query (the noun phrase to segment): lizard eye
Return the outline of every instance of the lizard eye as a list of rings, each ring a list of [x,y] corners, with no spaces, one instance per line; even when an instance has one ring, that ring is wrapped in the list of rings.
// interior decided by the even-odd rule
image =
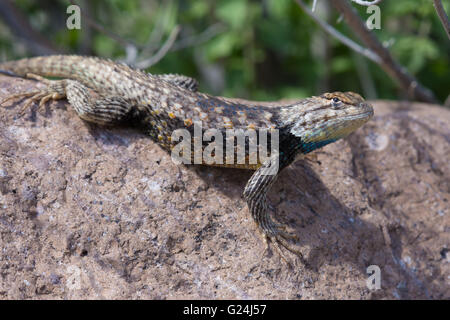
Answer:
[[[332,100],[332,107],[334,108],[338,108],[341,104],[341,100],[339,98],[335,97]]]

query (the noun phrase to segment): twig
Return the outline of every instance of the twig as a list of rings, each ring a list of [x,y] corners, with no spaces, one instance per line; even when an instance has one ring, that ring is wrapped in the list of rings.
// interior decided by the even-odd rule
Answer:
[[[226,30],[226,26],[220,23],[215,23],[217,24],[212,25],[202,32],[197,35],[189,36],[181,39],[175,42],[170,51],[175,51],[189,47],[196,46],[205,42],[212,38],[218,34]]]
[[[0,1],[0,16],[5,24],[9,26],[9,28],[13,34],[22,39],[30,51],[32,53],[36,55],[63,54],[63,49],[58,48],[44,36],[33,28],[24,14],[10,1]]]
[[[448,17],[446,13],[440,0],[433,0],[434,6],[440,20],[450,40],[450,22]]]
[[[184,37],[176,41],[170,49],[169,52],[173,52],[190,47],[199,45],[207,41],[227,29],[223,24],[219,23],[210,26],[205,30],[198,34]],[[156,51],[156,49],[161,47],[161,43],[156,44],[154,43],[149,43],[145,46],[137,47],[144,50],[140,53],[141,55],[148,51]]]
[[[136,64],[136,67],[141,69],[145,69],[155,64],[161,60],[168,52],[174,43],[181,29],[180,26],[177,25],[171,32],[168,38],[165,42],[160,48],[156,54],[149,58],[141,61]]]
[[[371,31],[366,26],[354,8],[345,0],[330,0],[337,10],[342,13],[347,23],[365,44],[370,49],[380,57],[382,61],[380,65],[391,77],[397,81],[405,92],[412,98],[422,101],[432,103],[438,103],[432,91],[421,85],[415,77],[408,73],[405,67],[401,66],[398,62],[394,60],[388,49],[385,48]]]
[[[126,54],[124,61],[126,63],[143,69],[147,68],[161,60],[169,51],[176,51],[191,46],[197,45],[208,40],[224,30],[226,28],[221,24],[214,24],[198,35],[187,37],[175,42],[174,43],[180,31],[180,26],[175,27],[164,44],[156,44],[153,42],[161,39],[163,26],[161,25],[166,25],[167,19],[162,18],[163,22],[157,24],[156,29],[152,33],[147,44],[145,45],[140,45],[132,41],[124,39],[94,21],[81,9],[81,13],[88,24],[93,28],[109,37],[117,42],[125,48]],[[150,54],[156,50],[158,48],[159,48],[158,52],[149,58],[136,63],[136,60],[143,55]],[[74,0],[69,0],[71,4],[76,4]]]
[[[382,61],[377,62],[391,77],[397,81],[405,92],[411,97],[425,102],[434,103],[438,103],[438,102],[433,93],[427,88],[423,86],[411,75],[407,72],[406,68],[397,63],[393,58],[390,53],[379,41],[372,32],[370,32],[353,7],[345,0],[330,0],[333,5],[342,13],[347,23],[352,29],[361,39],[370,50],[369,51]],[[295,0],[302,8],[306,8],[306,5],[300,0]],[[330,33],[329,26],[324,26],[324,23],[319,23],[324,29]],[[348,43],[344,42],[348,47]],[[318,21],[317,17],[315,20]]]
[[[132,46],[139,47],[137,44],[131,41],[123,39],[123,38],[110,31],[101,25],[97,23],[87,15],[80,5],[79,5],[73,0],[69,0],[70,4],[76,5],[81,8],[80,9],[81,14],[89,25],[93,28],[102,33],[108,36],[112,39],[119,43],[125,48],[129,46]]]
[[[161,41],[163,37],[165,29],[169,22],[169,16],[168,11],[173,1],[166,1],[163,3],[164,7],[163,8],[161,4],[157,9],[159,13],[156,17],[156,21],[153,29],[146,43],[146,44],[141,53],[143,55],[150,55],[154,53],[157,49],[161,47]]]
[[[297,4],[314,20],[328,33],[332,36],[336,38],[343,43],[353,50],[359,53],[378,64],[382,63],[381,62],[381,58],[376,54],[370,50],[361,46],[341,33],[337,30],[319,18],[300,0],[296,0]]]

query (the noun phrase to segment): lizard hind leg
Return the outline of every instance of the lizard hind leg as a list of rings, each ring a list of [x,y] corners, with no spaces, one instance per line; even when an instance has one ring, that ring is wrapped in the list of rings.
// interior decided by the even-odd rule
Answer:
[[[66,88],[67,98],[70,104],[75,110],[80,118],[86,121],[103,125],[111,125],[119,123],[130,117],[132,112],[137,110],[134,104],[127,101],[122,97],[114,95],[105,95],[98,92],[94,89],[90,88],[75,80],[67,80],[67,84]]]
[[[66,84],[66,80],[49,80],[38,75],[33,74],[29,73],[25,77],[37,80],[45,84],[44,88],[28,92],[20,92],[16,94],[10,95],[0,102],[0,106],[9,101],[19,99],[28,98],[25,103],[23,107],[19,113],[21,115],[30,107],[32,103],[39,101],[39,109],[47,102],[52,99],[55,100],[62,99],[66,97],[65,90]]]

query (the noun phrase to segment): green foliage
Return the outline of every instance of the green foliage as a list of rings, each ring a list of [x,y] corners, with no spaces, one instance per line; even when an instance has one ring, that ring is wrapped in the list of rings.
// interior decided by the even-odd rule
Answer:
[[[426,65],[427,61],[438,58],[439,56],[439,48],[434,42],[427,38],[416,37],[412,36],[407,36],[398,40],[394,48],[394,51],[397,55],[405,64],[411,72],[416,73],[422,69]]]
[[[218,18],[227,23],[235,30],[239,30],[243,28],[246,24],[248,13],[248,4],[246,1],[236,0],[225,0],[220,2],[216,10],[216,14]]]
[[[109,0],[76,1],[89,5],[81,8],[97,23],[126,41],[136,44],[142,57],[146,58],[157,51],[177,24],[182,27],[178,40],[192,39],[192,43],[185,48],[168,53],[158,64],[148,69],[151,73],[183,73],[198,78],[201,83],[201,89],[216,94],[263,100],[300,97],[318,94],[324,90],[350,90],[366,94],[363,90],[357,64],[354,53],[337,40],[327,37],[316,23],[303,13],[294,0]],[[429,0],[398,0],[381,2],[381,30],[373,30],[377,37],[388,45],[394,58],[428,87],[443,101],[449,95],[450,71],[450,43]],[[104,33],[83,24],[83,30],[66,30],[65,25],[67,0],[47,0],[37,2],[33,0],[15,0],[15,4],[26,16],[33,28],[58,47],[72,53],[89,54],[115,59],[123,59],[126,54],[125,46]],[[372,80],[379,98],[402,98],[396,84],[376,65],[364,59],[369,71],[364,76]],[[11,59],[31,54],[24,51],[25,45],[0,20],[0,49],[3,59],[7,57]],[[338,14],[330,7],[329,23],[351,38],[357,40],[345,22],[337,22]],[[217,26],[220,31],[200,43],[194,42],[212,26]],[[363,20],[368,18],[367,8],[353,4]],[[323,12],[319,5],[326,5],[328,1],[319,1],[318,11]],[[450,13],[450,4],[444,1],[447,12]]]

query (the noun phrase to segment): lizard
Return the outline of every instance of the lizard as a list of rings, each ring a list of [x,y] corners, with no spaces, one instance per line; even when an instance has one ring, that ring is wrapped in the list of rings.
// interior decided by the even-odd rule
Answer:
[[[28,92],[21,92],[6,97],[0,105],[10,100],[28,98],[23,110],[27,108],[34,102],[39,102],[39,107],[43,106],[47,101],[66,98],[81,119],[101,125],[125,124],[141,129],[164,149],[170,152],[176,146],[171,134],[178,129],[186,129],[192,132],[195,123],[200,123],[203,133],[210,128],[223,132],[229,129],[242,129],[269,132],[277,131],[278,149],[273,152],[263,161],[258,159],[257,163],[250,164],[247,160],[251,156],[246,139],[246,163],[202,163],[204,164],[255,170],[244,188],[243,195],[252,217],[267,240],[273,243],[280,250],[280,245],[302,258],[302,253],[291,248],[288,241],[298,238],[285,230],[285,226],[274,222],[270,216],[268,209],[267,194],[281,171],[301,156],[347,136],[368,121],[374,114],[373,107],[358,94],[353,92],[332,92],[284,103],[274,102],[257,102],[214,96],[197,91],[197,80],[186,76],[169,74],[154,75],[126,65],[102,58],[71,55],[56,55],[30,58],[0,63],[0,72],[8,75],[35,79],[43,83],[44,88]],[[276,160],[277,170],[270,174],[266,173]],[[62,79],[52,80],[44,77],[56,77]]]

